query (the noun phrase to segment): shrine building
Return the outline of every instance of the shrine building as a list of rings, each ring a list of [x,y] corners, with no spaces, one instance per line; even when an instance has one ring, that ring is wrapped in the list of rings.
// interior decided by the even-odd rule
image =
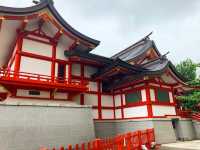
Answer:
[[[53,0],[42,0],[32,6],[24,8],[15,8],[0,6],[0,106],[0,139],[5,139],[0,141],[0,145],[7,149],[12,149],[11,145],[17,145],[18,149],[23,149],[21,144],[25,141],[34,147],[33,143],[38,143],[38,145],[61,145],[67,143],[77,143],[95,138],[101,138],[113,136],[122,133],[141,129],[154,128],[156,136],[156,143],[165,143],[174,142],[179,139],[191,140],[196,138],[191,119],[184,116],[181,109],[176,100],[176,96],[180,95],[185,92],[196,88],[186,84],[185,80],[178,72],[167,56],[160,53],[154,41],[150,38],[150,34],[123,50],[111,57],[106,57],[94,54],[91,52],[101,43],[81,33],[76,30],[64,20],[55,8]],[[2,134],[4,130],[11,133]]]

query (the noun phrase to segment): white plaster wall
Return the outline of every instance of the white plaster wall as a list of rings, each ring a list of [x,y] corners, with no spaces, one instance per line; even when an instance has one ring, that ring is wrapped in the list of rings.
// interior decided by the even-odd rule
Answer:
[[[174,99],[173,101],[173,96],[172,92],[169,92],[170,103],[173,103]]]
[[[47,44],[35,41],[34,41],[27,39],[23,39],[23,42],[22,51],[27,52],[34,54],[46,56],[48,57],[52,57],[52,45]]]
[[[68,99],[68,93],[58,92],[57,92],[54,94],[54,98],[57,99]]]
[[[142,101],[145,102],[147,98],[146,97],[146,90],[144,89],[141,90]]]
[[[115,117],[118,119],[122,118],[121,109],[115,109]]]
[[[72,75],[75,75],[80,76],[81,74],[81,69],[80,64],[72,64]]]
[[[97,106],[98,104],[98,98],[97,94],[84,94],[84,99],[85,105],[90,105]]]
[[[147,106],[140,106],[136,107],[132,107],[124,108],[124,116],[125,118],[138,117],[144,117],[148,115],[147,112]]]
[[[88,85],[89,91],[98,91],[97,82],[94,82],[90,81]]]
[[[102,118],[105,119],[113,119],[114,117],[114,111],[111,109],[102,109]]]
[[[76,104],[80,104],[80,94],[78,94],[72,97],[72,101],[78,103]]]
[[[115,102],[115,107],[120,106],[121,106],[121,96],[120,95],[116,95],[114,96]]]
[[[151,101],[155,102],[155,90],[154,89],[150,89],[150,95]]]
[[[49,75],[50,77],[51,73],[51,63],[52,62],[43,60],[31,58],[22,56],[21,60],[20,69],[21,72],[36,73],[34,74]]]
[[[29,95],[29,90],[19,89],[17,89],[17,96],[30,97],[43,98],[50,98],[50,92],[46,91],[40,91],[40,95]]]
[[[68,60],[68,58],[64,55],[64,51],[68,49],[73,43],[73,42],[69,37],[62,35],[60,38],[56,48],[56,58],[62,60]]]
[[[93,107],[92,111],[93,119],[98,119],[98,109],[94,109]]]
[[[172,115],[176,115],[175,107],[173,106],[160,106],[152,105],[153,115],[155,116],[159,116]]]
[[[111,95],[102,95],[101,98],[101,102],[102,106],[105,106],[114,107],[113,100],[113,96]]]
[[[90,76],[97,72],[97,68],[89,66],[85,66],[84,69],[84,76],[87,77],[92,77]]]

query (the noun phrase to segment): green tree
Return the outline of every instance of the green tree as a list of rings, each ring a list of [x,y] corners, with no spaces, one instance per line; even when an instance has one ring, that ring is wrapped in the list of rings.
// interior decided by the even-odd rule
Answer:
[[[187,80],[187,81],[191,81],[195,80],[197,75],[196,73],[198,64],[194,63],[191,59],[187,59],[178,64],[176,66],[177,71],[183,75]]]
[[[199,68],[199,64],[194,63],[191,59],[186,59],[186,60],[181,62],[181,63],[176,66],[177,71],[181,74],[186,78],[188,82],[187,83],[192,86],[200,86],[200,78],[197,78],[197,72],[196,74],[197,68],[198,66]],[[177,97],[178,99],[181,103],[184,108],[189,109],[193,111],[199,111],[199,107],[198,106],[200,103],[200,91],[198,90],[192,90],[194,91],[190,91],[185,94],[181,96]]]

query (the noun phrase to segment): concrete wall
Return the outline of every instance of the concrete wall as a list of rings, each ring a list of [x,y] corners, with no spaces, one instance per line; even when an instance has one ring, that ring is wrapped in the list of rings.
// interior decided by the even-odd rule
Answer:
[[[162,144],[162,143],[166,143],[175,142],[176,140],[176,139],[173,127],[170,119],[159,119],[161,120],[155,119],[144,119],[142,120],[132,120],[114,121],[95,121],[95,129],[96,137],[102,138],[107,137],[114,136],[118,134],[129,132],[131,131],[131,132],[139,130],[144,130],[150,128],[154,128],[155,130],[155,132],[156,142]]]
[[[196,134],[196,138],[199,139],[200,139],[200,121],[197,121],[193,120],[192,123],[193,121],[193,126]]]
[[[92,109],[90,107],[70,106],[60,106],[55,104],[51,104],[52,106],[30,106],[21,105],[19,106],[15,105],[1,104],[0,109],[1,114],[0,117],[0,141],[1,149],[8,150],[38,150],[40,146],[45,146],[50,147],[71,144],[79,143],[90,140],[94,138],[94,129],[92,117],[92,112],[91,114]]]
[[[177,133],[179,134],[177,135],[179,140],[192,140],[196,138],[195,130],[194,129],[191,119],[182,119],[177,122],[177,127],[176,127],[178,132]]]

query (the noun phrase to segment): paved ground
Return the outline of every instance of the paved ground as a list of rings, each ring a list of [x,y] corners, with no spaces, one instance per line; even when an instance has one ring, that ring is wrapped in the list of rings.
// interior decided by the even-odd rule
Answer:
[[[195,140],[193,141],[189,141],[181,142],[166,144],[162,144],[161,149],[159,150],[200,150],[200,140]]]

